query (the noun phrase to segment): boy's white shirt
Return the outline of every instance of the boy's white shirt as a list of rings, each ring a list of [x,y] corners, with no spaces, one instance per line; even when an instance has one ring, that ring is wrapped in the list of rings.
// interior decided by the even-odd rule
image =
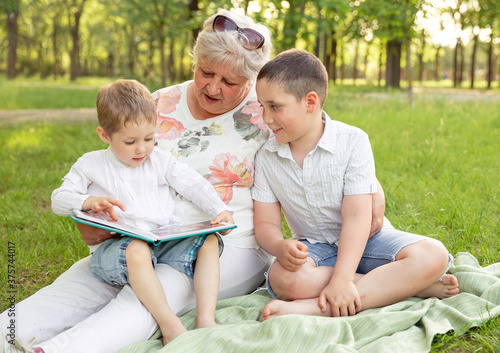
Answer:
[[[182,220],[174,216],[175,204],[172,187],[177,192],[193,202],[206,212],[205,219],[212,219],[225,210],[232,211],[218,196],[210,183],[186,164],[180,162],[169,153],[155,147],[148,159],[141,165],[137,167],[130,167],[121,162],[110,149],[89,152],[78,159],[69,172],[63,179],[62,185],[52,193],[52,209],[57,215],[66,216],[70,214],[73,209],[81,209],[84,202],[89,196],[111,197],[120,200],[125,207],[125,213],[115,206],[115,211],[119,219],[125,223],[146,229],[152,229],[162,225],[179,222]],[[89,246],[92,253],[99,245]]]
[[[268,203],[280,202],[293,239],[306,239],[313,243],[321,242],[338,245],[341,227],[341,211],[343,195],[372,194],[377,191],[374,160],[369,140],[367,134],[358,128],[331,119],[323,111],[324,132],[315,149],[305,156],[302,170],[294,160],[288,143],[278,144],[272,136],[257,154],[255,166],[256,175],[252,193],[253,200]]]

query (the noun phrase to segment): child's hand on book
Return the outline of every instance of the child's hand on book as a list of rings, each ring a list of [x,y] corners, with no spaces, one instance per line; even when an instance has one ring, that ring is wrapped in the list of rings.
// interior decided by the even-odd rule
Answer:
[[[108,213],[113,220],[115,221],[119,220],[114,210],[114,206],[118,207],[123,211],[125,211],[125,208],[122,203],[118,200],[113,198],[105,197],[97,197],[91,196],[86,199],[81,209],[85,211],[87,210],[91,210],[96,213],[103,211],[104,212]]]
[[[225,212],[222,212],[211,221],[211,224],[216,224],[221,222],[225,222],[229,223],[234,224],[234,221],[231,212],[227,211],[223,211]],[[222,235],[227,235],[230,231],[231,233],[231,229],[228,230],[219,232]]]

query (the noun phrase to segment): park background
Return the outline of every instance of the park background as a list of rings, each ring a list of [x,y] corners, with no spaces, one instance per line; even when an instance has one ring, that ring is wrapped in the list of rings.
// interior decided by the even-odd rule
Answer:
[[[386,193],[387,216],[397,228],[442,240],[452,254],[463,251],[470,252],[485,266],[500,261],[500,5],[497,0],[458,1],[448,0],[283,1],[279,2],[260,1],[84,0],[1,0],[0,7],[0,186],[1,287],[0,310],[7,309],[8,265],[12,259],[16,270],[16,300],[20,301],[52,281],[74,262],[88,254],[88,250],[71,221],[51,214],[50,193],[60,185],[61,179],[80,155],[88,151],[106,147],[97,139],[95,119],[70,119],[76,111],[93,111],[96,92],[100,86],[117,78],[134,78],[146,84],[151,91],[192,77],[189,49],[204,19],[224,8],[248,14],[257,21],[267,24],[273,34],[274,53],[293,47],[305,49],[317,55],[325,64],[330,76],[330,95],[325,109],[331,117],[359,127],[369,133],[377,166],[377,175]],[[443,352],[500,351],[500,318],[495,318],[485,325],[465,332],[452,332],[434,338],[433,351]],[[6,118],[19,111],[24,112],[19,122]],[[44,120],[35,120],[42,108]],[[8,256],[10,249],[15,250],[15,259]]]

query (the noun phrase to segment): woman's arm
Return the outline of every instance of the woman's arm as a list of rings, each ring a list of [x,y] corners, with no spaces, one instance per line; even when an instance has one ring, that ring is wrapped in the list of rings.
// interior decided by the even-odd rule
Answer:
[[[383,225],[385,209],[385,198],[384,191],[377,178],[377,193],[372,195],[372,217],[370,233],[370,237],[374,235],[382,229]]]

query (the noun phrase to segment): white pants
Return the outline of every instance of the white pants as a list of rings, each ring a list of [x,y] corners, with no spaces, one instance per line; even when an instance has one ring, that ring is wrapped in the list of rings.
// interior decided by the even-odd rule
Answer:
[[[89,269],[90,256],[76,263],[51,284],[16,305],[16,336],[25,343],[36,336],[36,346],[43,348],[45,353],[60,352],[112,352],[131,344],[146,340],[159,328],[154,319],[138,299],[129,285],[122,288],[115,288],[94,278]],[[269,267],[271,260],[270,256],[262,250],[238,248],[226,245],[220,259],[221,269],[219,300],[249,293],[264,282],[264,273]],[[168,303],[173,312],[181,315],[195,307],[195,297],[192,279],[169,266],[160,264],[155,268],[165,291]],[[4,331],[10,319],[5,312],[0,315],[0,323]]]

